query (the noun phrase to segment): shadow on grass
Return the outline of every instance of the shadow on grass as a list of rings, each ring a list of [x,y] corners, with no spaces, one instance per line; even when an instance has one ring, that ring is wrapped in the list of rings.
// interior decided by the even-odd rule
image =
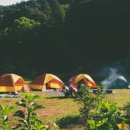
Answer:
[[[82,122],[80,116],[76,115],[70,115],[65,117],[64,117],[58,120],[57,123],[60,128],[66,128],[76,125],[82,125]]]
[[[53,96],[51,97],[46,97],[46,99],[64,99],[69,98],[71,97],[59,96]]]

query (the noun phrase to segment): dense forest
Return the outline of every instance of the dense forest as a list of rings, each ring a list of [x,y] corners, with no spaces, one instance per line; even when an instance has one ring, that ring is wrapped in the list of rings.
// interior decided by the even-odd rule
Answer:
[[[125,73],[129,76],[130,68],[129,70],[130,62],[130,21],[130,0],[28,0],[30,1],[18,3],[14,5],[8,6],[0,6],[0,73],[16,73],[31,78],[38,74],[47,72],[51,73],[56,74],[62,77],[68,76],[67,78],[73,74],[81,72],[88,73],[94,75],[103,67],[107,65],[121,67]]]

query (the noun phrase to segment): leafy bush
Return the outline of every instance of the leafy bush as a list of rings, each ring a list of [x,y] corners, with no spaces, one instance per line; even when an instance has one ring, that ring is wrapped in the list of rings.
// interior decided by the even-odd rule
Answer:
[[[1,123],[0,124],[3,130],[13,130],[9,127],[8,120],[8,114],[10,114],[14,108],[13,106],[6,106],[0,105],[0,114],[1,122],[0,120]]]
[[[19,110],[15,112],[15,116],[17,116],[21,118],[22,119],[18,121],[21,123],[17,124],[17,127],[15,128],[20,128],[22,130],[42,130],[40,129],[45,130],[50,130],[48,129],[54,130],[56,128],[58,129],[57,125],[54,123],[50,123],[47,125],[45,125],[42,121],[38,119],[35,112],[34,111],[38,109],[42,108],[42,106],[37,104],[37,103],[34,102],[35,99],[40,98],[40,96],[31,94],[23,94],[24,99],[23,99],[16,103],[19,106],[21,106],[25,109],[23,110]]]
[[[42,106],[37,104],[37,103],[34,102],[35,98],[36,99],[40,97],[38,95],[28,94],[23,94],[24,99],[23,99],[16,103],[18,106],[22,106],[24,109],[25,110],[20,110],[16,111],[14,115],[19,117],[22,119],[18,121],[21,123],[16,125],[18,126],[15,128],[20,128],[22,130],[22,129],[25,130],[33,130],[31,129],[35,130],[34,129],[38,130],[46,128],[45,127],[45,126],[37,117],[35,112],[34,111],[40,108],[42,108]]]
[[[82,123],[80,118],[79,115],[69,115],[67,116],[62,118],[57,121],[57,125],[58,124],[60,128],[66,128],[72,125],[81,125],[81,123]]]
[[[130,102],[129,102],[122,108],[123,114],[127,120],[127,123],[130,124]]]
[[[79,102],[79,103],[83,104],[83,106],[80,110],[81,117],[84,128],[88,130],[102,130],[100,129],[109,130],[117,130],[119,129],[119,125],[117,124],[124,124],[126,127],[125,123],[127,120],[126,118],[122,116],[120,112],[119,112],[117,107],[116,104],[112,103],[109,102],[104,99],[104,96],[101,89],[99,88],[95,94],[91,92],[90,92],[89,88],[85,87],[81,87],[79,91],[76,93],[75,97],[75,101]]]

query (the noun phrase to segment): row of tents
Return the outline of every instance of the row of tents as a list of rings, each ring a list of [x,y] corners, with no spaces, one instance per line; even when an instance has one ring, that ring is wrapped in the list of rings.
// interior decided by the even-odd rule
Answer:
[[[27,84],[27,83],[21,76],[14,74],[6,74],[0,75],[0,92],[17,92],[22,90],[23,89],[28,91],[29,89],[36,90],[45,91],[50,90],[54,90],[59,91],[63,89],[65,85],[63,81],[58,77],[52,74],[46,73],[47,74],[43,74],[39,76],[38,76],[31,81],[31,83]],[[73,88],[77,88],[78,87],[80,83],[84,84],[89,87],[93,89],[97,88],[97,86],[95,82],[89,75],[85,74],[79,74],[70,78],[68,82],[70,84],[67,84]]]

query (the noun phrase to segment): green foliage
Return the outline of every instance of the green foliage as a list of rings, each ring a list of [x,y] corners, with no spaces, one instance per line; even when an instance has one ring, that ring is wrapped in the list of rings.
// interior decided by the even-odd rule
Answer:
[[[81,113],[84,125],[87,123],[87,124],[89,123],[85,121],[88,121],[88,118],[89,120],[92,115],[93,117],[93,110],[94,112],[97,108],[96,104],[100,101],[101,97],[100,95],[99,97],[100,90],[99,92],[98,90],[99,94],[98,92],[97,95],[92,93],[93,92],[90,92],[89,88],[85,86],[82,86],[78,91],[75,96],[75,101],[76,101],[83,104],[83,108],[80,109],[80,113]]]
[[[97,106],[99,107],[95,110],[97,111],[93,113],[96,115],[94,115],[88,120],[90,127],[90,129],[105,129],[118,130],[117,124],[120,123],[125,123],[126,121],[126,120],[118,111],[116,104],[111,103],[104,100],[100,101],[102,102],[98,102]]]
[[[25,130],[35,130],[33,129],[39,130],[44,129],[42,130],[46,129],[45,125],[38,119],[35,112],[34,111],[40,108],[42,108],[42,106],[37,104],[37,103],[34,102],[34,100],[37,100],[35,99],[40,98],[40,96],[31,94],[23,94],[24,99],[23,99],[16,103],[18,106],[22,106],[24,109],[25,110],[20,110],[16,111],[15,116],[17,116],[21,118],[22,119],[18,121],[20,121],[20,125],[19,123],[16,128],[20,128],[22,130],[22,129]]]
[[[53,20],[52,18],[52,23],[55,27],[55,25],[59,26],[60,24],[64,22],[65,12],[63,7],[62,9],[62,7],[58,1],[59,0],[53,0],[49,2],[49,3],[51,7],[53,12],[52,11],[52,16]]]
[[[10,58],[10,61],[16,69],[14,70],[19,73],[20,68],[27,68],[25,74],[31,73],[27,70],[30,69],[30,71],[34,68],[41,73],[41,70],[45,67],[45,71],[54,71],[55,74],[57,69],[51,69],[57,67],[59,72],[60,70],[66,72],[72,70],[76,72],[79,65],[81,65],[82,69],[78,69],[79,73],[87,70],[90,73],[97,72],[96,68],[102,64],[95,64],[91,61],[99,62],[100,61],[105,62],[108,60],[102,60],[105,56],[113,60],[117,58],[120,58],[127,54],[129,46],[129,42],[130,18],[129,19],[130,10],[128,5],[130,4],[128,0],[123,0],[119,1],[115,0],[54,0],[29,0],[15,5],[5,7],[3,6],[0,7],[0,48],[3,48],[0,52],[1,64],[3,63],[1,70],[3,74],[9,71],[5,69],[5,60]],[[95,52],[96,55],[92,55],[87,58],[87,60],[83,60],[84,54],[88,55],[92,53],[90,52]],[[44,60],[46,57],[46,62],[43,63],[38,57],[43,54]],[[49,60],[52,55],[56,57],[56,62]],[[69,64],[69,67],[66,67],[65,63],[71,63],[73,58],[73,65]],[[129,65],[125,64],[126,70],[128,71]],[[14,58],[16,54],[20,54],[18,58]],[[120,53],[123,47],[125,49],[123,53]],[[48,69],[48,64],[53,66]],[[59,65],[58,59],[62,59]],[[10,70],[14,72],[13,68],[9,68]],[[49,52],[49,55],[45,55]],[[8,55],[2,55],[6,53]]]
[[[123,110],[124,110],[126,115],[129,116],[130,116],[130,102],[126,104],[123,108]]]
[[[3,129],[4,130],[12,130],[9,125],[8,122],[8,114],[10,114],[14,108],[13,106],[6,106],[0,105],[0,114],[1,122],[0,120],[1,123],[0,124]]]
[[[33,102],[37,99],[41,97],[40,96],[32,94],[27,94],[23,93],[22,96],[23,94],[23,100],[22,98],[19,102],[15,103],[19,106],[23,107],[23,109],[21,110],[17,110],[14,115],[15,116],[19,117],[18,123],[16,127],[13,129],[28,130],[57,130],[59,129],[57,125],[53,122],[49,122],[48,124],[44,124],[41,120],[38,119],[36,114],[35,111],[36,110],[42,108],[42,106],[37,104],[37,103]],[[12,127],[11,129],[8,123],[8,114],[12,113],[10,112],[15,108],[11,106],[4,106],[0,105],[0,116],[1,120],[0,121],[1,121],[0,126],[1,126],[3,130],[12,130]]]
[[[15,19],[14,24],[15,27],[19,30],[30,30],[34,28],[35,27],[39,26],[40,24],[40,23],[32,19],[31,19],[24,17],[20,17],[19,19]]]
[[[92,93],[87,87],[82,87],[76,95],[75,100],[83,104],[83,108],[80,109],[81,118],[83,122],[83,124],[86,130],[98,130],[102,129],[113,130],[118,130],[117,124],[125,124],[127,120],[126,118],[122,116],[120,112],[119,112],[117,107],[116,104],[111,103],[104,100],[104,97],[101,90],[99,89],[96,94]]]
[[[130,125],[130,102],[127,103],[127,104],[122,107],[122,112],[125,117],[126,117],[128,125],[129,123]]]
[[[68,11],[69,13],[70,8],[70,4],[63,4],[62,7],[65,13],[64,15],[67,16]]]
[[[82,123],[79,115],[69,115],[67,116],[62,118],[57,121],[58,126],[61,128],[66,128],[70,126],[77,125],[79,124],[80,126],[81,124]]]
[[[48,124],[47,126],[46,124],[46,130],[59,130],[59,127],[57,126],[58,125],[53,122],[51,120]]]

